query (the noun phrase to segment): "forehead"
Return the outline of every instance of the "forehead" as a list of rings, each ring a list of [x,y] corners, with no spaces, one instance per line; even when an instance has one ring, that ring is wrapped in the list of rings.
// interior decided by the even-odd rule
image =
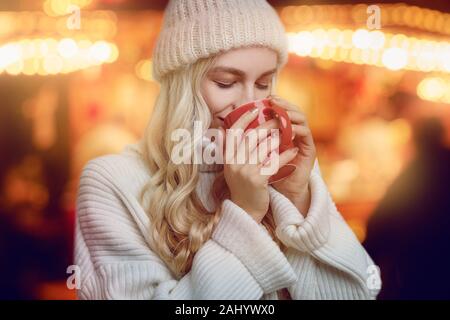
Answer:
[[[212,73],[230,73],[231,69],[236,69],[241,71],[242,75],[255,75],[259,76],[263,73],[276,69],[277,63],[277,55],[274,50],[264,47],[247,47],[245,48],[239,48],[230,50],[221,54],[216,58],[215,62],[210,71]]]

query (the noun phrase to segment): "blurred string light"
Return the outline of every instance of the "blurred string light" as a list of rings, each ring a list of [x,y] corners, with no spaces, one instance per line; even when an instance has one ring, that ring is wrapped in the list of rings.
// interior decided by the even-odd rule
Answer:
[[[117,60],[119,53],[117,46],[113,43],[105,41],[76,40],[69,38],[58,40],[50,38],[44,39],[25,39],[17,42],[13,42],[0,46],[0,74],[4,72],[10,75],[47,75],[64,74],[91,67],[113,62]]]
[[[297,32],[306,26],[317,25],[315,26],[334,25],[355,25],[358,27],[366,26],[368,15],[367,10],[368,4],[361,4],[353,5],[350,4],[346,5],[311,5],[289,6],[284,7],[280,13],[281,18],[289,31]],[[409,5],[402,3],[396,4],[377,4],[380,8],[382,27],[403,27],[447,35],[450,35],[450,14],[434,10]]]
[[[152,74],[152,61],[153,60],[147,59],[139,61],[136,65],[135,70],[135,72],[137,77],[145,81],[153,81]]]
[[[93,1],[91,0],[47,0],[43,2],[43,9],[46,14],[50,16],[59,16],[66,15],[71,13],[71,8],[75,7],[82,8],[89,6]]]
[[[364,29],[352,30],[343,30],[335,28],[329,29],[318,28],[313,30],[288,33],[289,49],[294,54],[327,60],[372,65],[387,68],[391,70],[402,70],[400,69],[428,72],[433,71],[437,72],[450,73],[450,42],[425,40],[400,34],[394,34],[378,31],[369,31]]]
[[[28,11],[14,12],[0,12],[0,40],[4,39],[33,37],[37,35],[43,35],[55,37],[72,37],[75,32],[77,36],[83,35],[92,39],[111,39],[117,34],[117,15],[112,11],[83,11],[81,18],[80,30],[72,30],[67,27],[67,22],[68,16],[50,16],[42,12],[32,12]]]
[[[418,84],[417,89],[417,95],[422,99],[429,101],[441,103],[445,103],[450,104],[450,78],[444,78],[436,76],[431,77],[426,77]]]

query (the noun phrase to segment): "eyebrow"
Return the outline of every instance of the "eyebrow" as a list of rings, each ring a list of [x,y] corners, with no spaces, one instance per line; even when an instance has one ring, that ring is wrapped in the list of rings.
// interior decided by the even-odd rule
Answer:
[[[241,70],[235,68],[222,66],[218,66],[211,69],[211,73],[222,72],[230,73],[238,76],[243,77],[245,76],[245,72]],[[276,68],[274,68],[263,73],[260,77],[266,76],[272,74],[276,72]]]

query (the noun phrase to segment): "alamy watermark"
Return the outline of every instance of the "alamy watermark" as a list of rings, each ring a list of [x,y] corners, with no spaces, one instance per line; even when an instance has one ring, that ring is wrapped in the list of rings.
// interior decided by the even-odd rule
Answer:
[[[367,267],[366,272],[368,276],[366,280],[366,285],[369,290],[370,291],[375,295],[381,288],[381,284],[382,284],[381,280],[381,276],[380,269],[377,265],[373,264]]]
[[[66,272],[68,274],[70,274],[66,280],[66,284],[67,288],[71,290],[76,289],[80,289],[81,287],[81,268],[77,265],[71,265],[67,267]]]
[[[81,28],[81,8],[75,5],[69,5],[67,10],[69,15],[69,16],[66,21],[66,27],[70,30],[80,30]]]
[[[202,134],[202,128],[201,121],[194,121],[194,136],[188,129],[177,129],[172,132],[171,137],[171,141],[177,142],[171,152],[171,161],[176,164],[261,164],[260,174],[265,175],[272,175],[277,172],[279,164],[279,147],[277,144],[280,138],[279,129],[267,129],[249,130],[245,133],[243,129],[226,129],[225,138],[220,130],[215,128],[209,128],[205,134]],[[227,144],[227,148],[223,148],[224,144],[224,137]],[[247,144],[249,148],[244,148],[242,144]],[[237,144],[238,148],[234,148]]]
[[[369,16],[368,17],[366,23],[367,29],[372,30],[377,30],[381,29],[381,8],[377,5],[369,5],[366,11]]]

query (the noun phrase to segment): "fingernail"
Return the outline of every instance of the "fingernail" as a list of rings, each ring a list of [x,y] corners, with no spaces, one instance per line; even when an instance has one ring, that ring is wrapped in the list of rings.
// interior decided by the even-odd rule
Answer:
[[[253,107],[251,110],[251,114],[252,112],[253,114],[258,112],[258,108],[257,107]]]
[[[293,153],[297,153],[299,149],[300,148],[296,147],[293,149]]]

